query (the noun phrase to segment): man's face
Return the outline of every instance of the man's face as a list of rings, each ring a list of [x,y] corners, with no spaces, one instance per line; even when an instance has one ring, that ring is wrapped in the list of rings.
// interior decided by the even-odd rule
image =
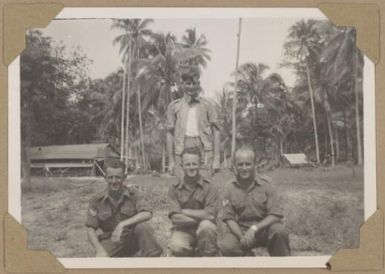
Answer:
[[[183,77],[182,80],[182,88],[185,94],[189,95],[190,97],[195,98],[199,95],[200,89],[200,85],[199,76],[194,76],[190,77]]]
[[[254,153],[251,151],[239,151],[235,156],[235,165],[236,173],[238,180],[243,181],[247,181],[251,180],[255,178],[255,172]]]
[[[123,184],[125,177],[125,176],[123,168],[112,168],[108,167],[106,171],[106,182],[107,180],[109,190],[113,192],[119,192],[123,190]]]
[[[182,161],[182,165],[186,177],[193,178],[199,175],[200,161],[199,155],[191,154],[185,153],[187,154],[183,154]]]

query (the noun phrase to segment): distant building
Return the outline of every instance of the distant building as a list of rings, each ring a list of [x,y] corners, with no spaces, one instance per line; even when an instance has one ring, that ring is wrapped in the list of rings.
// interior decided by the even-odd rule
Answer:
[[[106,159],[111,158],[120,158],[119,152],[113,148],[110,144],[106,143],[100,144],[91,144],[69,145],[42,146],[38,147],[31,147],[30,150],[31,170],[32,174],[49,176],[60,175],[74,175],[93,176],[104,175],[103,164]]]
[[[286,167],[293,167],[310,166],[314,166],[314,163],[313,163],[307,159],[307,156],[303,153],[292,153],[288,154],[284,154],[282,155],[283,159],[283,165]]]

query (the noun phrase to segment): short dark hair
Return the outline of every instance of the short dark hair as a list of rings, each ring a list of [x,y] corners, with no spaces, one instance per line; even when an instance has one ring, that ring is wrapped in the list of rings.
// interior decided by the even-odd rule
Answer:
[[[182,68],[181,77],[181,78],[183,81],[190,80],[195,80],[196,78],[199,79],[200,77],[200,72],[198,67],[192,66],[187,66],[189,67]]]
[[[200,158],[198,159],[201,160],[201,152],[199,148],[197,147],[188,147],[190,148],[186,148],[182,151],[181,156],[182,159],[184,154],[189,154],[196,155]]]
[[[125,172],[126,167],[125,163],[116,158],[108,158],[110,159],[105,159],[103,167],[104,171],[108,170],[106,169],[109,168],[120,168],[124,170]]]

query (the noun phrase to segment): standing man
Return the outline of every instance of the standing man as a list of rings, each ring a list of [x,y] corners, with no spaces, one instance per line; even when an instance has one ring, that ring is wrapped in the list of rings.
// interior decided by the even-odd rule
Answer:
[[[276,191],[270,183],[256,174],[255,169],[255,155],[252,149],[244,147],[236,151],[234,159],[236,178],[227,187],[224,197],[224,205],[222,219],[226,225],[223,237],[219,243],[220,250],[224,256],[243,256],[249,253],[251,249],[260,246],[266,246],[270,256],[290,256],[289,239],[281,221],[283,214],[282,206]]]
[[[182,78],[181,89],[183,93],[182,98],[175,100],[168,105],[166,125],[167,133],[167,149],[169,160],[169,171],[171,175],[175,174],[180,180],[184,174],[181,165],[181,154],[184,149],[192,147],[197,147],[201,152],[203,165],[209,168],[212,173],[220,169],[220,134],[218,124],[218,114],[214,105],[207,100],[199,96],[201,90],[199,78],[200,78],[199,69],[196,67],[190,67],[182,72]]]
[[[121,161],[114,159],[105,163],[105,179],[108,185],[105,191],[93,197],[89,205],[86,222],[88,237],[96,252],[96,257],[129,257],[133,256],[150,257],[157,257],[161,255],[162,250],[155,238],[155,234],[150,224],[146,222],[152,218],[151,208],[139,197],[136,191],[123,185],[126,175],[124,174],[125,166]],[[102,234],[97,234],[98,229],[102,230]]]
[[[201,158],[200,151],[196,148],[190,148],[183,151],[181,155],[184,174],[183,180],[175,184],[170,186],[168,194],[169,212],[169,217],[173,225],[171,237],[169,243],[169,249],[172,255],[177,257],[200,256],[218,256],[216,226],[214,222],[216,217],[218,206],[218,191],[209,181],[200,176],[199,171]]]

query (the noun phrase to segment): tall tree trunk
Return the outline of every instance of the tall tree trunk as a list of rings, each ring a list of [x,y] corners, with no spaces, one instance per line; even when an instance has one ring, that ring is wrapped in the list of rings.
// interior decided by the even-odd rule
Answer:
[[[337,125],[334,126],[335,131],[335,135],[336,151],[336,160],[338,161],[340,158],[340,149],[339,134],[339,130]]]
[[[165,143],[162,147],[162,173],[165,173],[166,171],[166,152]]]
[[[227,161],[226,149],[225,147],[223,152],[224,162],[224,168],[228,168]]]
[[[232,147],[231,154],[232,158],[233,158],[235,154],[236,140],[236,115],[237,95],[238,74],[239,56],[240,46],[241,26],[242,20],[243,19],[239,18],[238,26],[237,43],[236,67],[235,74],[235,84],[233,101],[232,110]]]
[[[131,40],[129,50],[129,57],[127,65],[128,65],[127,72],[127,87],[126,112],[126,136],[125,149],[125,153],[126,159],[125,157],[126,168],[128,165],[128,159],[127,155],[130,148],[129,143],[130,131],[129,133],[130,106],[130,99],[131,79],[131,70],[132,52],[132,48],[133,44]]]
[[[356,123],[357,153],[357,161],[358,165],[361,165],[363,161],[362,156],[362,151],[361,130],[360,124],[359,109],[359,78],[358,72],[359,60],[359,54],[357,51],[355,54],[355,78],[354,82],[355,102],[355,117]]]
[[[347,121],[347,117],[346,119],[347,114],[345,110],[343,111],[344,115],[344,129],[345,145],[345,151],[344,160],[347,161],[348,161],[349,157],[349,135]]]
[[[321,163],[320,162],[319,152],[319,148],[318,137],[316,120],[315,113],[315,109],[313,97],[313,91],[311,83],[309,67],[308,62],[306,62],[306,66],[307,80],[310,93],[311,104],[312,112],[313,125],[314,131],[314,135],[316,150],[316,156],[317,164]]]
[[[140,137],[141,145],[142,163],[145,171],[147,171],[147,167],[145,161],[145,156],[144,141],[143,132],[142,119],[141,100],[141,95],[140,86],[139,84],[137,89],[138,107],[139,125]]]
[[[331,155],[331,166],[334,167],[335,165],[335,160],[334,143],[333,132],[330,119],[330,115],[328,111],[327,110],[326,115],[328,128],[329,136],[330,145]]]
[[[121,129],[120,150],[120,160],[123,161],[124,151],[125,129],[124,125],[125,125],[124,121],[125,115],[125,92],[126,94],[125,87],[125,79],[126,73],[124,68],[123,73],[123,81],[122,96],[122,100],[121,119]]]

